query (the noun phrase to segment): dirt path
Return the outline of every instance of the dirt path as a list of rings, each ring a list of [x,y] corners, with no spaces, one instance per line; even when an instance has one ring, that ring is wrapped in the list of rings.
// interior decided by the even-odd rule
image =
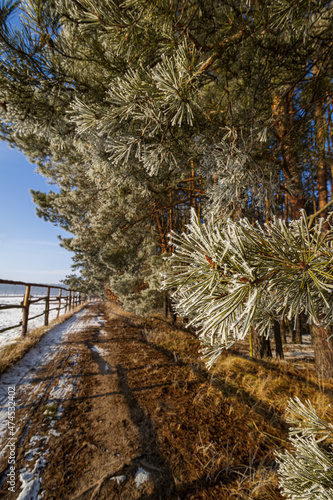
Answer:
[[[249,408],[239,410],[226,399],[216,399],[213,387],[208,395],[206,383],[200,373],[195,374],[192,368],[177,361],[172,353],[146,340],[140,329],[119,313],[105,317],[102,304],[91,304],[62,325],[56,327],[16,366],[0,379],[0,400],[2,411],[0,421],[1,441],[0,464],[0,497],[6,499],[32,500],[37,499],[118,499],[123,500],[146,499],[201,499],[229,498],[221,482],[226,463],[232,464],[232,448],[237,445],[237,436],[241,438],[243,450],[238,453],[238,461],[247,460],[249,449],[258,449],[258,444],[242,425],[242,416]],[[16,413],[13,420],[8,419],[8,388],[15,386]],[[15,453],[15,472],[11,471],[9,461]],[[232,411],[234,416],[231,424],[227,422]],[[265,453],[265,443],[258,455]]]
[[[11,421],[5,420],[2,427],[1,476],[1,498],[35,499],[43,493],[43,498],[90,498],[94,493],[101,498],[140,498],[145,491],[152,493],[158,487],[168,491],[173,484],[168,468],[158,450],[154,429],[151,421],[139,404],[136,396],[138,392],[151,390],[150,386],[129,387],[126,364],[127,345],[134,343],[131,337],[125,339],[123,334],[128,325],[120,318],[116,318],[111,326],[106,326],[99,305],[91,305],[62,326],[55,328],[59,333],[43,339],[37,350],[31,351],[29,360],[22,360],[21,364],[1,379],[3,414],[4,418],[8,410],[7,389],[15,386],[16,413],[13,421],[16,433],[11,432]],[[8,461],[15,442],[15,493],[8,490],[10,486],[10,465]],[[105,488],[104,482],[108,484],[107,493],[100,495],[96,490]],[[137,370],[150,370],[145,365]],[[98,483],[106,474],[108,479]],[[95,487],[88,490],[91,484]]]

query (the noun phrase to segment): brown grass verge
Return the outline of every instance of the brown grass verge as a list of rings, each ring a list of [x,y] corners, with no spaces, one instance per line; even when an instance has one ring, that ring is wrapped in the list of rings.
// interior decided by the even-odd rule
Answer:
[[[132,319],[141,329],[141,333],[145,342],[171,352],[176,362],[185,366],[187,371],[187,380],[174,381],[174,391],[181,391],[184,384],[195,388],[194,406],[203,410],[203,419],[205,412],[214,414],[214,409],[223,403],[229,404],[230,426],[233,418],[241,411],[244,427],[248,428],[248,439],[263,445],[267,454],[266,458],[258,455],[256,459],[249,457],[248,463],[243,461],[239,466],[239,448],[222,450],[214,445],[213,431],[209,442],[205,441],[197,447],[196,454],[208,479],[214,482],[223,479],[221,483],[225,489],[225,498],[261,500],[282,500],[279,490],[274,453],[277,449],[289,448],[287,417],[287,407],[289,399],[296,396],[303,400],[310,400],[321,417],[328,421],[333,422],[332,398],[333,394],[333,381],[324,381],[316,377],[312,361],[305,362],[302,370],[298,369],[291,361],[285,361],[252,359],[248,356],[234,351],[225,351],[211,370],[207,370],[199,355],[199,341],[180,327],[176,328],[164,320],[162,316],[144,320]]]
[[[64,322],[77,312],[87,305],[85,303],[78,306],[74,309],[64,314],[57,319],[53,320],[48,326],[42,326],[27,332],[26,337],[17,339],[18,340],[0,349],[0,375],[6,371],[17,362],[21,360],[24,355],[39,342],[46,333],[55,326]]]
[[[324,380],[316,376],[314,369],[314,362],[304,360],[302,370],[298,369],[292,361],[282,361],[272,358],[263,360],[241,355],[232,350],[224,352],[215,364],[212,370],[208,371],[200,357],[200,345],[198,340],[184,329],[174,328],[170,325],[154,318],[147,321],[148,325],[143,329],[143,334],[148,340],[161,345],[174,352],[175,356],[184,361],[191,362],[209,378],[212,384],[228,395],[233,393],[242,394],[246,398],[250,396],[255,398],[260,402],[268,405],[271,410],[278,413],[284,420],[287,416],[285,412],[289,399],[293,397],[298,397],[303,400],[310,399],[321,418],[333,420],[332,398],[333,394],[333,380]]]

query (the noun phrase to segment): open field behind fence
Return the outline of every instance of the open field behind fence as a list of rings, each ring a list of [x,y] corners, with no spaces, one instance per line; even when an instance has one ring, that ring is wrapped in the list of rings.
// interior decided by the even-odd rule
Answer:
[[[40,326],[47,325],[53,320],[68,311],[69,311],[84,301],[84,297],[78,292],[54,285],[44,285],[4,280],[0,280],[0,284],[18,285],[13,287],[13,293],[0,295],[0,347],[15,341],[20,335],[25,336],[29,330]],[[25,291],[22,295],[22,285],[24,286]],[[15,288],[20,292],[15,295]],[[41,290],[44,290],[44,294],[41,294]]]
[[[14,308],[0,311],[0,330],[10,327],[13,325],[20,325],[2,332],[0,335],[0,347],[11,343],[21,336],[22,330],[22,326],[20,324],[22,320],[22,309]],[[33,319],[28,322],[28,332],[33,329],[44,325],[44,317],[40,316],[44,311],[46,305],[40,302],[32,305],[31,304],[30,311],[31,316],[39,315],[37,318]],[[12,305],[19,304],[23,301],[23,297],[20,295],[15,296],[0,296],[0,304]],[[54,310],[50,312],[49,321],[53,321],[57,316],[57,312]]]

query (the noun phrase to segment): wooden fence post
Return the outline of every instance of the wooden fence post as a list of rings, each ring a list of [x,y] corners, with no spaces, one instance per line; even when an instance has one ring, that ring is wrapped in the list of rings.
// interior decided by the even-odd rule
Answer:
[[[69,311],[71,310],[72,306],[72,292],[73,291],[69,290]]]
[[[47,287],[47,294],[45,300],[45,318],[44,325],[47,326],[48,326],[49,322],[49,313],[50,295],[50,287]]]
[[[61,301],[62,293],[62,289],[59,290],[58,301],[59,301],[57,313],[57,319],[59,318],[61,307]]]
[[[22,336],[24,337],[26,336],[28,324],[29,310],[30,289],[31,289],[30,285],[27,285],[23,301],[23,307],[22,326]]]

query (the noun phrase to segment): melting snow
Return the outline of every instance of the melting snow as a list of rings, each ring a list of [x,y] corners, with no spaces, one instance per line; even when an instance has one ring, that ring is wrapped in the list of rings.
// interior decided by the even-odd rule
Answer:
[[[22,402],[20,395],[24,393],[29,395],[24,405],[31,401],[38,402],[53,383],[56,378],[56,372],[49,384],[35,383],[35,378],[41,368],[54,359],[62,348],[61,354],[66,357],[66,351],[63,347],[63,341],[77,332],[94,324],[94,315],[87,316],[86,311],[81,310],[64,323],[54,327],[41,339],[39,343],[26,354],[19,363],[18,363],[6,373],[0,377],[0,442],[6,439],[7,421],[8,386],[16,386],[16,397],[17,409],[21,408]],[[43,493],[39,493],[41,481],[40,475],[47,462],[45,455],[50,452],[44,448],[51,436],[57,437],[61,435],[53,429],[56,420],[60,418],[64,409],[60,403],[71,394],[75,394],[79,376],[73,379],[73,369],[78,363],[80,354],[73,354],[69,360],[70,364],[65,369],[51,390],[46,405],[57,404],[57,412],[54,419],[49,422],[48,436],[35,435],[30,440],[30,449],[26,451],[25,458],[27,462],[35,461],[20,470],[20,480],[23,485],[17,500],[35,500],[43,498]],[[19,419],[21,426],[26,425],[24,436],[20,441],[22,443],[29,430],[30,425],[29,414],[27,413]],[[105,354],[104,350],[96,348],[97,352]],[[16,428],[19,433],[20,428],[17,424]],[[1,454],[7,450],[5,446]]]
[[[104,349],[98,346],[94,345],[92,348],[93,351],[98,353],[98,354],[102,356],[104,355],[108,355],[108,352]]]
[[[11,308],[11,309],[0,310],[0,329],[16,325],[22,322],[22,308]],[[21,332],[21,326],[0,334],[0,347],[16,342],[20,338]],[[16,296],[9,296],[7,297],[1,296],[0,299],[1,304],[6,305],[20,305],[23,299],[23,296],[20,295]],[[42,313],[45,311],[45,301],[41,301],[30,305],[29,316],[32,317]],[[28,331],[32,329],[44,325],[44,317],[43,315],[28,322]],[[51,321],[57,317],[57,311],[56,306],[52,303],[49,315],[49,320]]]
[[[148,480],[150,476],[150,473],[142,468],[140,467],[139,467],[135,475],[135,482],[138,489],[140,488],[140,486]]]
[[[41,481],[40,476],[40,470],[45,466],[47,462],[44,457],[40,457],[35,463],[33,470],[30,470],[26,467],[20,470],[20,479],[22,483],[22,490],[16,500],[34,500],[39,498],[38,494],[40,486]]]
[[[126,481],[127,477],[123,475],[118,476],[112,477],[109,479],[114,480],[117,482],[117,484],[121,484],[121,483]]]
[[[51,428],[49,432],[49,434],[51,434],[56,437],[58,437],[62,434],[59,432],[58,432]]]

